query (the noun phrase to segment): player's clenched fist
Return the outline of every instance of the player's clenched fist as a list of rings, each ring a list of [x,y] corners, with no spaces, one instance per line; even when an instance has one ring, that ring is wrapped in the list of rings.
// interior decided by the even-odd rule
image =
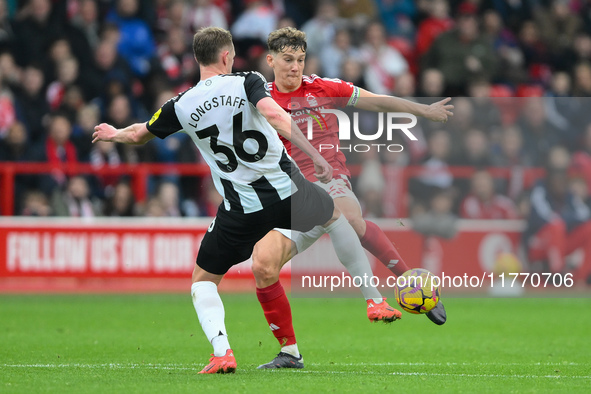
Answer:
[[[318,160],[314,160],[315,175],[317,179],[324,183],[328,183],[332,179],[333,175],[333,168],[324,158],[320,157],[316,159]]]
[[[112,141],[112,139],[118,131],[114,127],[105,123],[102,123],[94,127],[94,132],[92,136],[92,143],[99,141]]]

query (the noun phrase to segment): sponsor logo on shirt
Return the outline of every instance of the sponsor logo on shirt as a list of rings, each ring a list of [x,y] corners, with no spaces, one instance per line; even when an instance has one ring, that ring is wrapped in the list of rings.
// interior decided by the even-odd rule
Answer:
[[[307,95],[306,93],[306,99],[309,105],[313,107],[317,107],[319,105],[317,100],[312,94],[308,93]]]

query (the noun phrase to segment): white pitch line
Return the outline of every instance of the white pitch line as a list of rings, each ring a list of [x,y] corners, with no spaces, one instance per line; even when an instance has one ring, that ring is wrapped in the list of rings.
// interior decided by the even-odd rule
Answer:
[[[489,378],[516,378],[535,379],[540,378],[563,379],[591,379],[591,376],[571,376],[549,375],[511,375],[489,374],[467,374],[463,373],[453,374],[436,373],[416,372],[393,372],[392,375],[409,376],[443,376],[466,377]]]
[[[460,363],[450,362],[429,363],[419,362],[415,363],[407,362],[396,362],[370,363],[360,362],[358,363],[331,363],[330,366],[405,366],[477,366],[578,366],[582,364],[572,362],[564,363],[557,362],[553,363],[503,363],[471,362]],[[327,363],[308,363],[305,365],[321,366],[325,366]]]
[[[451,377],[464,377],[487,378],[499,378],[508,379],[512,378],[523,379],[539,379],[543,378],[554,379],[591,379],[591,376],[570,376],[548,375],[512,375],[490,374],[476,374],[454,373],[438,373],[416,372],[386,372],[364,371],[321,371],[299,370],[293,370],[293,373],[314,374],[343,374],[366,375],[385,375],[408,376],[428,376]],[[278,370],[269,370],[272,371],[280,371]]]
[[[292,370],[293,373],[314,374],[341,374],[374,375],[415,376],[433,376],[491,378],[499,378],[508,379],[512,378],[523,379],[535,379],[539,378],[554,379],[591,379],[591,376],[572,376],[550,375],[514,375],[490,374],[446,373],[410,372],[387,372],[365,371],[342,371]],[[182,364],[141,364],[133,363],[127,364],[115,363],[93,364],[85,364],[76,363],[72,364],[0,364],[0,368],[77,368],[100,369],[150,369],[173,370],[198,370],[205,364],[196,364],[192,365]],[[472,365],[509,366],[578,366],[578,363],[502,363],[336,363],[330,365],[339,366],[358,366],[362,367],[375,366],[468,366]],[[326,364],[313,363],[308,365],[319,366],[326,366]],[[278,370],[270,370],[272,371],[278,372]]]
[[[431,363],[419,362],[385,362],[381,363],[359,362],[357,363],[330,363],[329,366],[424,366],[522,366],[580,366],[580,363],[568,362],[540,363],[542,362],[532,363],[510,363],[466,362],[462,363],[448,362]],[[173,363],[165,364],[146,364],[132,363],[126,364],[116,363],[86,364],[75,363],[71,364],[1,364],[0,366],[7,367],[41,367],[54,368],[67,367],[90,368],[159,368],[164,369],[168,368],[173,369],[189,369],[192,367],[201,367],[206,364],[201,363],[189,364],[177,364]],[[326,366],[326,363],[308,363],[305,365],[316,366]]]
[[[106,363],[104,364],[1,364],[0,367],[13,368],[77,368],[100,369],[152,369],[175,370],[191,370],[203,367],[206,364],[197,364],[193,367],[181,364],[128,364]]]

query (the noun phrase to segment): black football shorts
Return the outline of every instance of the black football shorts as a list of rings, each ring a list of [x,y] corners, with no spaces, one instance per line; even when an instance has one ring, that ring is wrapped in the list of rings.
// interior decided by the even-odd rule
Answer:
[[[293,195],[275,204],[253,213],[244,213],[227,211],[222,204],[204,237],[196,261],[197,265],[209,273],[221,275],[226,273],[232,266],[248,259],[251,255],[255,244],[269,232],[275,228],[291,229],[306,232],[318,225],[322,225],[329,221],[333,214],[334,208],[333,199],[320,187],[304,179],[300,173],[292,178],[298,189]]]

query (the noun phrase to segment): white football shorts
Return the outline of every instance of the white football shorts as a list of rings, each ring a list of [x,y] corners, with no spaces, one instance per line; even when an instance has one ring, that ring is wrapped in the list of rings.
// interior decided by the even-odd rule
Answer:
[[[342,197],[347,197],[352,199],[360,205],[359,201],[354,193],[353,193],[349,179],[344,175],[340,175],[340,178],[334,178],[327,183],[323,183],[320,181],[313,182],[323,189],[334,199]],[[274,230],[279,232],[285,237],[295,242],[298,252],[302,252],[306,249],[317,239],[324,233],[324,229],[320,226],[316,226],[315,228],[306,233],[306,236],[299,236],[301,233],[295,230],[274,228]]]

